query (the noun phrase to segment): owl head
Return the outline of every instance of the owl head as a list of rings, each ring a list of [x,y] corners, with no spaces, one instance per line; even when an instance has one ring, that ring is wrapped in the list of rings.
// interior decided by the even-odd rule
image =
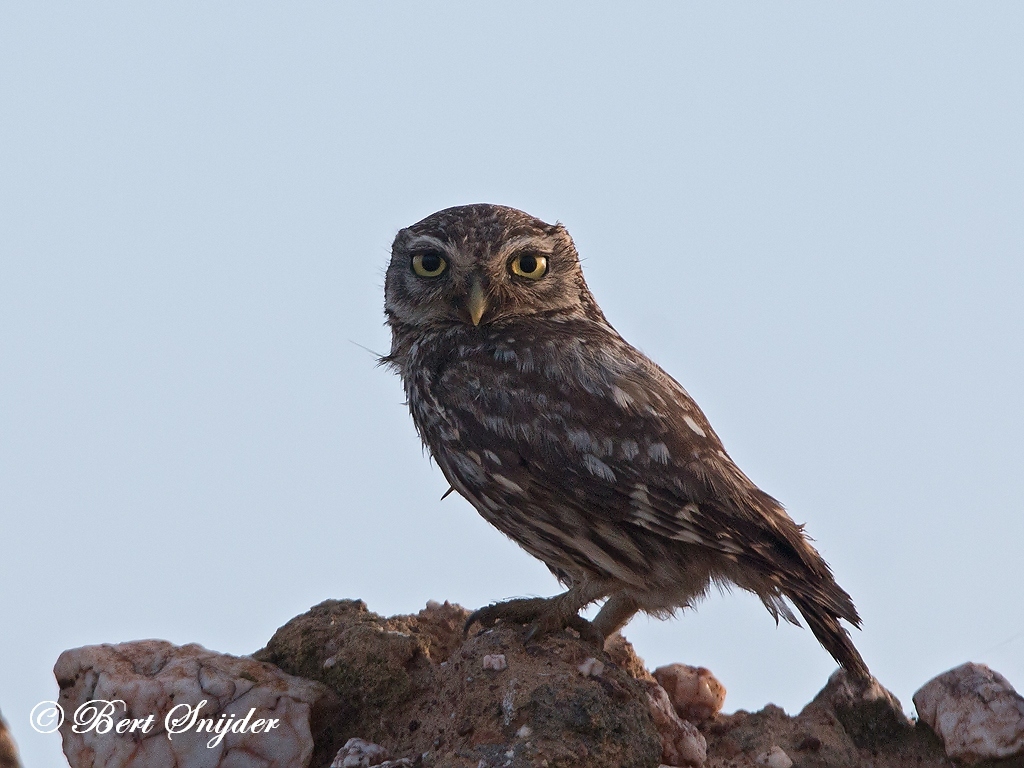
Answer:
[[[576,249],[569,234],[561,224],[550,225],[516,209],[488,204],[477,204],[444,209],[397,233],[385,282],[385,308],[389,324],[422,329],[430,328],[507,326],[525,318],[601,315],[584,281]]]

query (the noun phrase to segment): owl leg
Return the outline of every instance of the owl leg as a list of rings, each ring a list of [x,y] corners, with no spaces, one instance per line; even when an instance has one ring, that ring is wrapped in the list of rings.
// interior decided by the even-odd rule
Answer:
[[[595,630],[599,632],[603,638],[607,638],[623,627],[636,613],[639,609],[638,603],[632,598],[620,592],[611,596],[604,604],[592,623]]]
[[[578,615],[582,608],[602,596],[590,586],[572,587],[562,594],[549,598],[520,598],[493,604],[477,610],[468,617],[464,627],[467,632],[473,623],[478,622],[485,627],[492,627],[498,621],[509,624],[530,625],[525,639],[529,640],[567,628],[575,629],[584,640],[603,645],[604,637],[597,632],[592,624]]]

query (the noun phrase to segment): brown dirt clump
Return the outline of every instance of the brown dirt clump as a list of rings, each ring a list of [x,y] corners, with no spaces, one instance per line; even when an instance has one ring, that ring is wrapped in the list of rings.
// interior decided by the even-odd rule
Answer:
[[[335,690],[344,704],[334,731],[341,742],[355,736],[384,746],[393,757],[409,757],[424,766],[477,768],[480,764],[513,768],[575,766],[619,768],[649,768],[660,763],[661,744],[649,712],[645,687],[602,652],[567,631],[524,643],[524,628],[500,626],[463,639],[462,625],[468,612],[457,606],[432,604],[418,614],[387,619],[369,611],[361,601],[326,601],[286,624],[255,657],[296,675],[320,681]],[[630,652],[622,649],[620,657],[630,664]],[[601,664],[586,663],[599,656]]]

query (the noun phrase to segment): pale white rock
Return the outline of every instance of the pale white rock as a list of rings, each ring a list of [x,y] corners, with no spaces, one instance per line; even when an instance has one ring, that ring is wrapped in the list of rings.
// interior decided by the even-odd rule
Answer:
[[[338,752],[331,764],[331,768],[367,768],[384,764],[388,759],[389,755],[387,749],[374,743],[358,738],[350,738]]]
[[[777,745],[773,745],[770,749],[758,755],[755,759],[755,763],[772,768],[791,768],[794,764],[792,760],[784,750]]]
[[[509,683],[505,693],[502,698],[501,707],[504,725],[507,727],[511,723],[515,716],[515,699],[516,687],[518,680],[514,678]]]
[[[914,694],[913,699],[920,718],[932,728],[942,741],[948,756],[967,763],[1008,758],[1024,754],[1024,699],[1003,676],[982,664],[966,663],[932,679]]]
[[[314,751],[309,718],[312,708],[330,704],[334,694],[319,683],[288,675],[276,667],[250,659],[219,654],[194,644],[179,647],[158,639],[111,645],[88,646],[63,652],[53,670],[61,690],[59,702],[66,715],[61,730],[64,752],[72,768],[99,766],[106,768],[162,768],[173,765],[200,768],[285,768],[307,766]],[[186,708],[196,713],[195,722],[183,721],[178,732],[169,737],[166,719],[175,707],[172,718],[186,714]],[[211,727],[233,722],[236,732],[200,732],[205,719]],[[105,734],[97,731],[104,729],[102,712],[108,711],[112,727]],[[123,720],[137,721],[134,731]],[[78,714],[80,734],[74,731]],[[237,727],[248,723],[241,733]]]
[[[504,654],[490,654],[484,656],[482,660],[483,669],[486,670],[501,671],[507,668],[507,662]]]
[[[590,657],[576,667],[582,675],[589,677],[593,676],[594,677],[600,676],[604,671],[604,664],[594,657]]]
[[[668,694],[669,698],[680,717],[688,720],[701,721],[711,719],[722,709],[726,695],[726,689],[708,669],[680,664],[672,664],[657,668],[652,674]]]
[[[707,744],[704,737],[692,723],[679,717],[666,691],[655,681],[644,681],[647,688],[649,708],[662,744],[662,763],[671,766],[688,766],[692,768],[699,768],[705,764],[707,757]]]

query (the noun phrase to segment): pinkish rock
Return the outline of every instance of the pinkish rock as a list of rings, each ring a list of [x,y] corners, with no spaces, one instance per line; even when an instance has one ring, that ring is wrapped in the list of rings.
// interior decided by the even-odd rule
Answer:
[[[338,752],[329,768],[412,768],[415,764],[412,758],[402,758],[394,760],[387,759],[389,754],[387,749],[377,744],[358,738],[350,738]]]
[[[1024,700],[1002,675],[981,664],[966,663],[932,679],[914,694],[913,701],[922,720],[932,728],[942,741],[949,757],[968,763],[1008,758],[1024,754]]]
[[[64,752],[72,768],[99,766],[106,768],[154,768],[174,765],[213,768],[289,768],[309,765],[315,747],[309,721],[333,710],[338,701],[324,685],[288,675],[272,665],[212,652],[198,645],[177,646],[157,639],[114,645],[89,646],[63,652],[53,670],[61,690],[59,702],[66,716],[61,729]]]
[[[662,764],[670,766],[688,766],[695,768],[703,766],[707,758],[707,744],[704,736],[692,723],[679,717],[666,690],[654,682],[646,682],[649,707],[653,720],[662,742]]]
[[[726,689],[708,669],[680,664],[672,664],[660,667],[654,671],[653,676],[665,690],[676,711],[681,718],[699,722],[713,718],[722,708],[726,695]]]
[[[385,748],[377,744],[358,738],[350,738],[335,756],[330,768],[368,768],[379,765],[387,761],[389,754]]]
[[[482,660],[483,670],[502,671],[507,668],[507,662],[504,654],[492,654],[490,655],[485,655]]]

